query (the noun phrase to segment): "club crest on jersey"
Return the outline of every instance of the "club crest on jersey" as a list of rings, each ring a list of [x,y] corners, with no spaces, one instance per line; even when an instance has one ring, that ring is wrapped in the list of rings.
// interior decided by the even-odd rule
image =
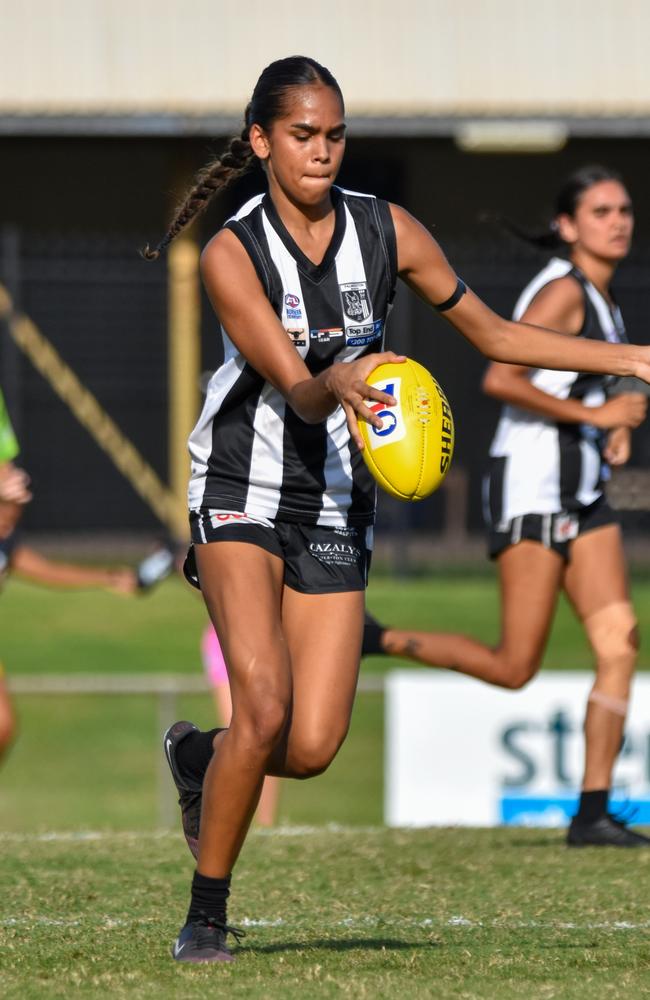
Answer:
[[[366,401],[367,407],[383,421],[381,429],[370,424],[370,447],[374,450],[402,439],[406,436],[406,429],[400,403],[401,395],[401,378],[396,378],[383,382],[372,381],[373,387],[395,397],[397,401],[396,405],[390,406],[380,401]]]
[[[354,322],[362,323],[368,319],[372,312],[372,307],[366,283],[364,282],[354,282],[341,285],[340,290],[341,298],[344,312],[347,317]]]

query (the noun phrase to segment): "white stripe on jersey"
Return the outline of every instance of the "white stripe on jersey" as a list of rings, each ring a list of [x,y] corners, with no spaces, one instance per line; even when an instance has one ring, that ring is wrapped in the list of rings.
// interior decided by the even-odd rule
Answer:
[[[341,525],[345,525],[346,519],[338,512],[345,501],[352,479],[352,470],[349,443],[349,434],[346,417],[342,407],[338,407],[327,420],[328,440],[324,471],[326,487],[321,498],[322,508],[318,524],[332,524],[334,519]],[[342,480],[341,469],[346,479]]]
[[[308,352],[310,339],[310,326],[300,280],[297,264],[293,256],[289,253],[280,237],[264,212],[263,219],[263,226],[272,259],[277,267],[282,283],[282,314],[281,321],[285,330],[302,330],[302,335],[296,338],[303,346],[296,345],[296,350],[304,360]],[[292,308],[287,301],[287,296],[294,296],[298,305]]]
[[[241,374],[246,364],[245,358],[238,352],[230,339],[221,327],[224,350],[224,364],[211,378],[208,384],[205,401],[197,423],[188,442],[191,464],[190,478],[188,488],[188,509],[194,509],[201,506],[209,459],[212,448],[212,424],[214,412],[218,410]]]
[[[349,285],[367,286],[367,276],[364,268],[362,255],[358,236],[355,224],[347,205],[345,205],[346,221],[345,235],[336,257],[336,269],[339,288],[343,290]],[[363,352],[366,345],[350,345],[349,340],[354,337],[354,331],[372,327],[374,320],[374,306],[370,301],[370,315],[361,319],[352,319],[344,310],[345,335],[346,345],[339,355],[340,361],[351,361]]]
[[[283,456],[282,449],[284,420],[286,404],[284,398],[271,384],[265,383],[255,412],[254,423],[255,433],[251,456],[251,467],[256,469],[257,481],[249,484],[246,497],[245,510],[249,514],[271,518],[275,516],[280,502],[282,481]]]

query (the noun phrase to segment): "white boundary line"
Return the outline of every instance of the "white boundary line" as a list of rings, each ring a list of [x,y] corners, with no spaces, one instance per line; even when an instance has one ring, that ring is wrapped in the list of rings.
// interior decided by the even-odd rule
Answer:
[[[136,839],[143,841],[151,840],[182,839],[180,832],[167,830],[121,831],[45,831],[33,833],[0,832],[0,843],[37,843],[50,842],[55,843],[76,842],[118,842]],[[376,834],[389,832],[389,828],[381,826],[348,826],[331,823],[317,826],[306,825],[280,826],[269,829],[253,829],[250,835],[257,837],[301,837],[316,836],[320,834]]]
[[[423,918],[385,918],[369,915],[361,917],[350,917],[325,925],[330,929],[366,929],[375,928],[408,929],[436,929],[441,930],[445,928],[509,930],[532,929],[558,931],[572,930],[581,931],[603,930],[608,931],[630,931],[650,929],[650,922],[610,921],[592,922],[521,920],[511,921],[496,919],[488,921],[474,921],[457,915],[447,919]],[[158,918],[146,917],[128,920],[106,916],[99,917],[93,912],[87,919],[36,917],[11,917],[0,920],[0,927],[80,927],[91,921],[108,930],[152,925],[158,923]],[[283,919],[249,918],[245,917],[236,921],[238,925],[247,928],[282,928],[305,931],[308,922],[294,923]],[[322,929],[324,924],[314,921],[313,927],[318,930]]]

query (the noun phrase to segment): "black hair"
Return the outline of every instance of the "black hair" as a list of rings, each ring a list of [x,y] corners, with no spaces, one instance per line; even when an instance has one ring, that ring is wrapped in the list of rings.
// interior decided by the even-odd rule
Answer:
[[[538,232],[532,232],[509,219],[500,216],[496,217],[500,225],[513,235],[538,248],[557,250],[565,246],[559,234],[556,218],[560,215],[574,216],[582,195],[593,186],[604,181],[615,181],[623,183],[620,173],[600,165],[590,165],[578,169],[566,178],[555,199],[553,219],[545,230]]]
[[[328,69],[309,57],[293,56],[275,61],[264,69],[257,82],[244,116],[244,126],[240,134],[231,139],[225,151],[207,164],[198,174],[193,185],[181,203],[166,233],[153,250],[147,245],[141,253],[146,260],[156,260],[173,239],[203,211],[213,197],[250,168],[255,159],[249,140],[250,127],[255,123],[268,132],[275,120],[282,116],[287,103],[287,93],[290,89],[319,83],[334,90],[344,107],[343,95],[337,81]]]

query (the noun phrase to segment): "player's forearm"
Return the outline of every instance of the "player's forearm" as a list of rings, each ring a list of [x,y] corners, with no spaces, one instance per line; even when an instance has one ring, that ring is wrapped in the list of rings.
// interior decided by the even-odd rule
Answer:
[[[104,589],[113,588],[115,581],[115,571],[96,568],[90,568],[51,561],[25,546],[18,546],[14,551],[11,561],[12,572],[41,585],[77,589]]]
[[[339,404],[335,395],[330,391],[328,377],[331,371],[331,367],[317,376],[306,379],[295,384],[287,395],[287,401],[296,414],[305,422],[309,424],[314,424],[324,421],[332,414]]]
[[[505,379],[485,379],[483,387],[486,394],[505,403],[516,406],[540,415],[548,419],[565,423],[582,423],[589,422],[589,408],[575,398],[559,399],[534,386],[525,376]]]
[[[534,326],[501,320],[495,333],[485,345],[476,345],[493,360],[549,369],[588,372],[621,376],[639,376],[643,378],[648,366],[647,349],[635,345],[613,344],[569,336]]]

